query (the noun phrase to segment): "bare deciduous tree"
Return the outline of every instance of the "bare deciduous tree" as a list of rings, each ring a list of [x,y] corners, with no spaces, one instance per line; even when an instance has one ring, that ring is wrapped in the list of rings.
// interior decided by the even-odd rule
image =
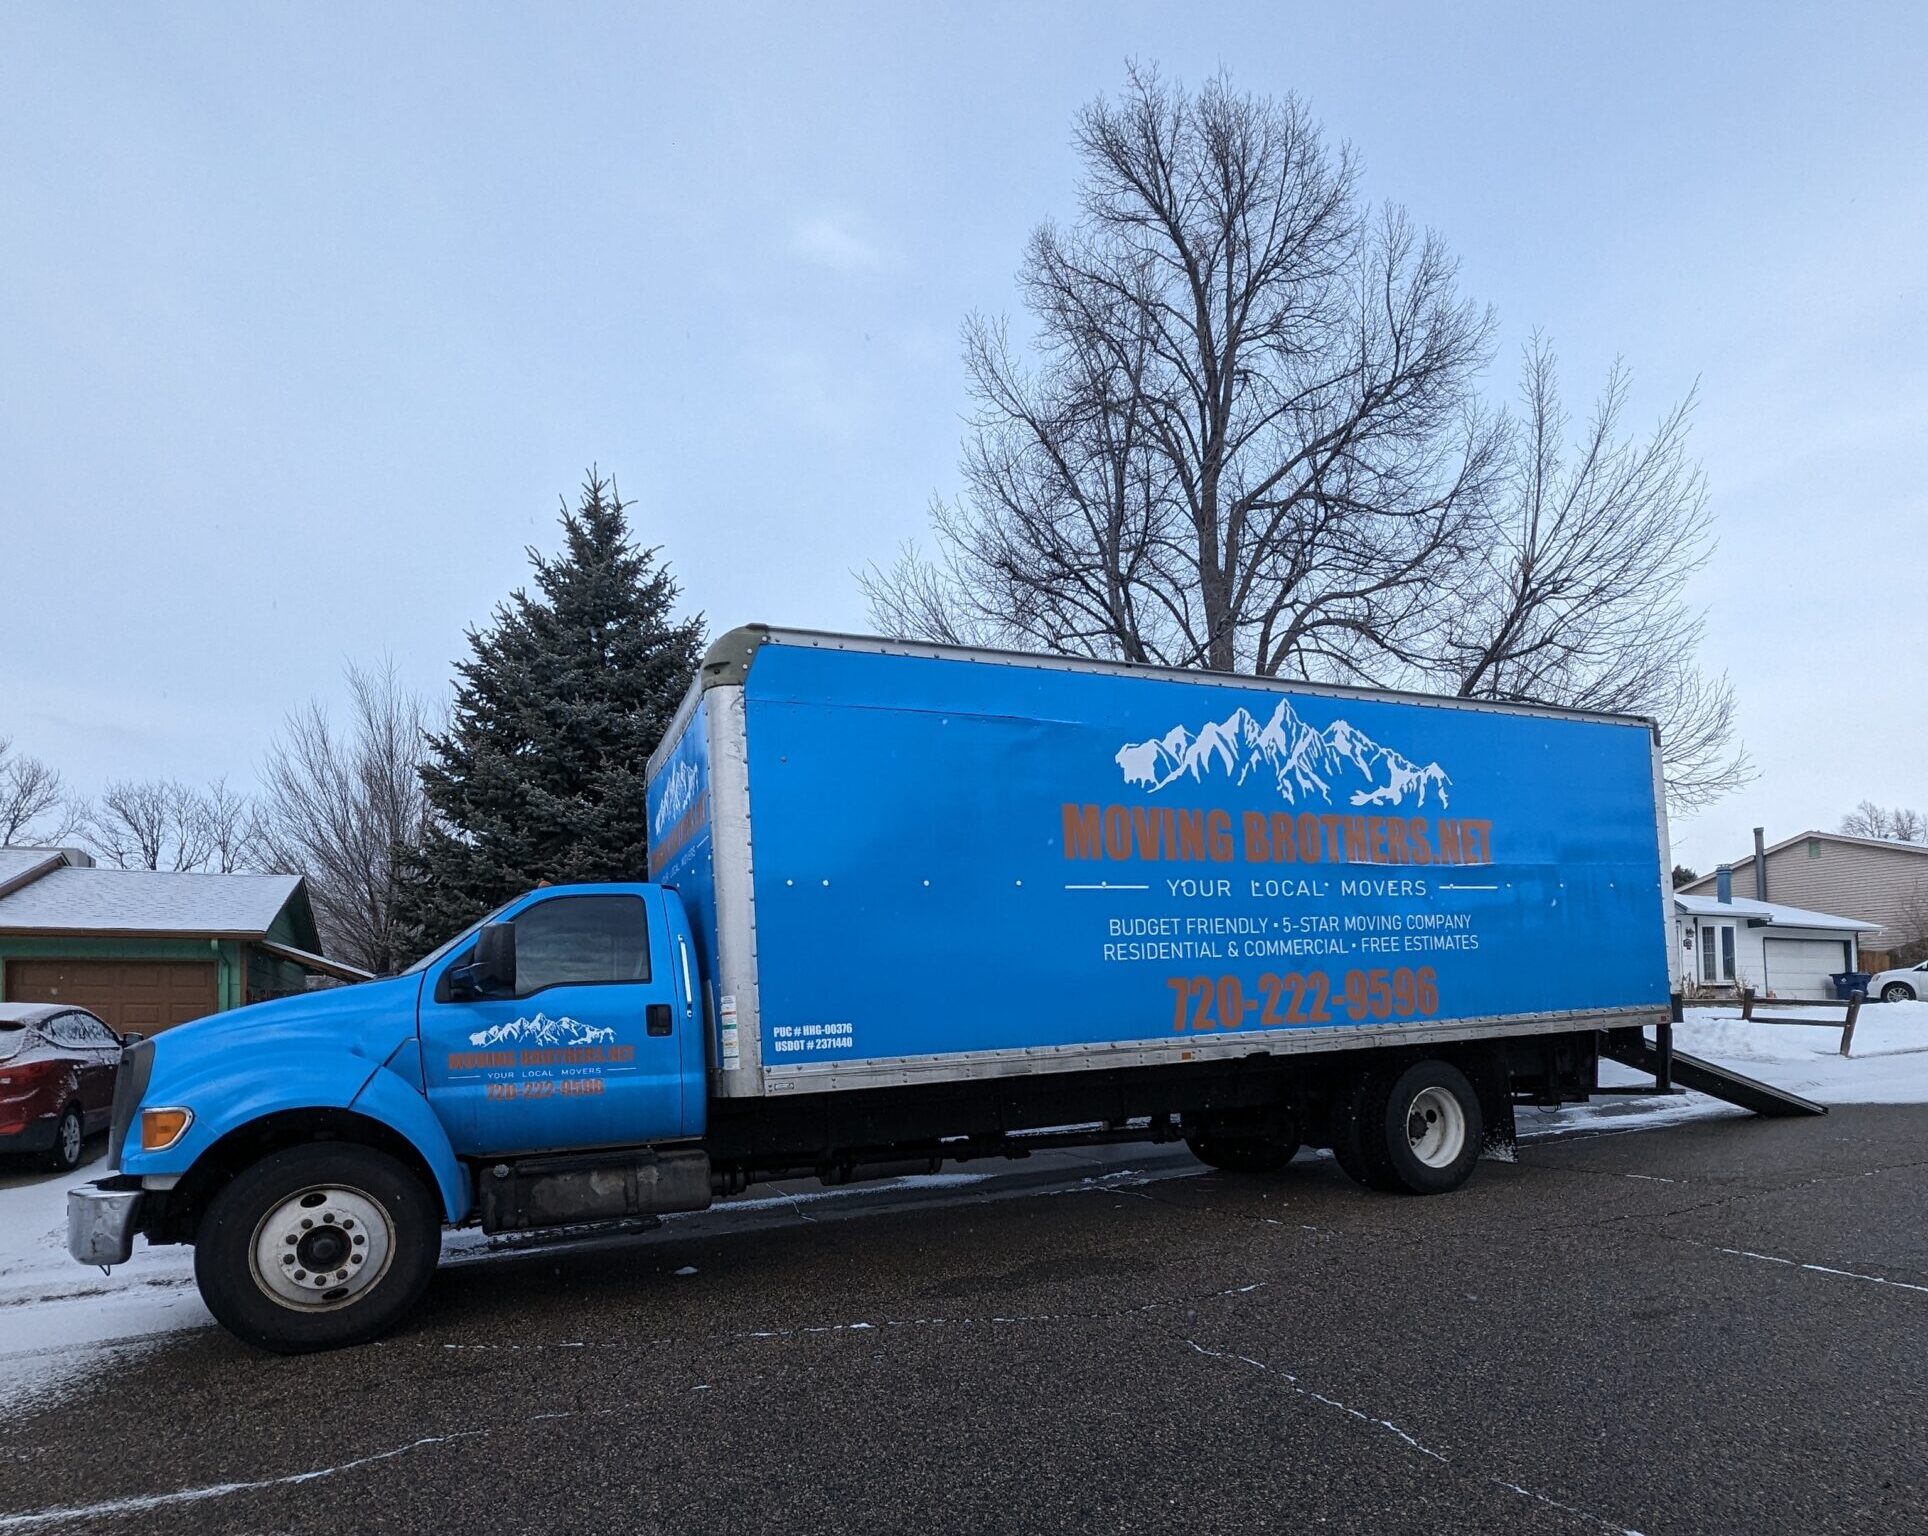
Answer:
[[[1433,675],[1463,697],[1547,703],[1656,718],[1661,728],[1670,799],[1677,809],[1697,809],[1751,777],[1745,754],[1733,749],[1734,698],[1727,678],[1706,676],[1695,663],[1705,621],[1683,598],[1685,581],[1710,557],[1712,546],[1704,476],[1686,451],[1692,396],[1671,408],[1644,442],[1624,436],[1627,378],[1617,366],[1577,439],[1559,395],[1555,354],[1538,336],[1526,348],[1522,378],[1523,414],[1508,434],[1506,474],[1490,506],[1482,549],[1451,586],[1450,621],[1440,634]]]
[[[1908,842],[1921,842],[1928,839],[1928,821],[1920,812],[1902,807],[1885,807],[1864,799],[1840,820],[1839,831],[1848,835]]]
[[[1037,328],[1034,366],[1019,361],[1003,324],[976,317],[966,326],[966,360],[977,408],[964,456],[962,501],[933,508],[939,555],[933,563],[908,548],[895,567],[863,577],[876,622],[892,632],[1271,675],[1366,677],[1424,654],[1442,573],[1472,547],[1469,526],[1495,462],[1496,431],[1477,406],[1472,384],[1490,349],[1490,319],[1458,296],[1454,262],[1397,209],[1365,209],[1351,152],[1331,149],[1300,102],[1239,95],[1218,78],[1194,96],[1134,67],[1123,99],[1085,107],[1073,130],[1086,172],[1080,219],[1068,230],[1046,224],[1033,235],[1019,282]]]
[[[173,779],[114,780],[84,812],[83,839],[98,858],[117,867],[177,871],[233,870],[247,863],[246,806],[218,780],[207,792]]]
[[[347,668],[351,715],[345,729],[338,728],[318,701],[289,716],[264,765],[259,828],[267,862],[279,869],[304,874],[328,953],[377,973],[390,973],[411,958],[412,931],[397,918],[395,852],[419,842],[425,812],[419,771],[430,717],[425,702],[400,686],[392,661],[375,668]]]
[[[201,867],[220,873],[230,873],[259,868],[262,851],[257,808],[250,799],[230,789],[222,777],[200,794],[197,813],[207,851]]]
[[[1644,443],[1624,438],[1625,377],[1616,370],[1578,447],[1570,450],[1549,347],[1528,347],[1524,421],[1482,410],[1474,384],[1490,353],[1491,319],[1457,295],[1455,263],[1397,209],[1365,210],[1349,150],[1331,151],[1299,102],[1237,95],[1221,77],[1192,95],[1134,68],[1122,100],[1085,107],[1073,132],[1085,168],[1081,215],[1069,230],[1046,225],[1033,234],[1019,281],[1037,333],[1026,363],[1002,324],[975,317],[965,327],[965,357],[976,407],[964,449],[962,497],[933,505],[934,555],[907,547],[894,565],[862,576],[877,627],[904,636],[1278,676],[1447,688],[1460,694],[1651,715],[1661,722],[1673,802],[1692,809],[1744,781],[1751,771],[1735,744],[1732,688],[1695,664],[1703,618],[1685,603],[1683,585],[1712,549],[1703,479],[1685,451],[1691,399],[1672,410]]]
[[[0,736],[0,846],[53,844],[70,837],[77,828],[77,815],[67,795],[60,773],[39,758],[13,750],[11,738]]]

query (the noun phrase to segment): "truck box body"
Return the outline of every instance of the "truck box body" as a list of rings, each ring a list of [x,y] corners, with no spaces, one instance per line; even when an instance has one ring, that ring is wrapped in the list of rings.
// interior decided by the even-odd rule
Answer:
[[[722,1099],[1657,1023],[1667,1018],[1673,971],[1665,876],[1668,853],[1655,735],[1646,721],[1534,708],[751,628],[721,639],[650,766],[651,877],[676,888],[692,919],[704,982],[711,1092]]]

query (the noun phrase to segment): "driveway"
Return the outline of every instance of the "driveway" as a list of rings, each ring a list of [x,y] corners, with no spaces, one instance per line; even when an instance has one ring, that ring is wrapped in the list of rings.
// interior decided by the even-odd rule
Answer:
[[[13,1403],[0,1449],[0,1531],[35,1530],[903,1531],[1921,1531],[1928,1521],[1928,1123],[1921,1108],[1853,1106],[1816,1121],[1725,1118],[1532,1142],[1446,1199],[1408,1200],[1363,1194],[1320,1158],[1267,1178],[1212,1174],[1173,1150],[998,1165],[989,1175],[816,1200],[776,1195],[617,1244],[454,1257],[413,1323],[379,1346],[298,1360],[260,1356],[193,1318],[147,1342],[90,1346],[89,1366]]]

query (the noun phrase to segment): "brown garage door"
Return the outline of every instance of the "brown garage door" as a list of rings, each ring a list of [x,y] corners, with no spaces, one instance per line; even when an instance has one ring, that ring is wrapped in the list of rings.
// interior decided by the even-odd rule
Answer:
[[[176,962],[14,959],[5,963],[6,998],[11,1001],[62,1002],[89,1009],[119,1031],[135,1030],[150,1034],[216,1011],[216,966],[211,962]]]

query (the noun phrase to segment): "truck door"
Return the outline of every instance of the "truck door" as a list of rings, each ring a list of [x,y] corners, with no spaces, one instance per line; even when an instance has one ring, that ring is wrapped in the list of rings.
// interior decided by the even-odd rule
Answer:
[[[461,973],[473,958],[474,943],[460,945],[425,977],[418,1018],[427,1093],[458,1154],[482,1156],[651,1142],[683,1136],[681,1035],[693,1027],[679,1004],[660,891],[653,887],[561,887],[538,892],[504,914],[515,931],[515,988],[482,996],[466,995]]]

